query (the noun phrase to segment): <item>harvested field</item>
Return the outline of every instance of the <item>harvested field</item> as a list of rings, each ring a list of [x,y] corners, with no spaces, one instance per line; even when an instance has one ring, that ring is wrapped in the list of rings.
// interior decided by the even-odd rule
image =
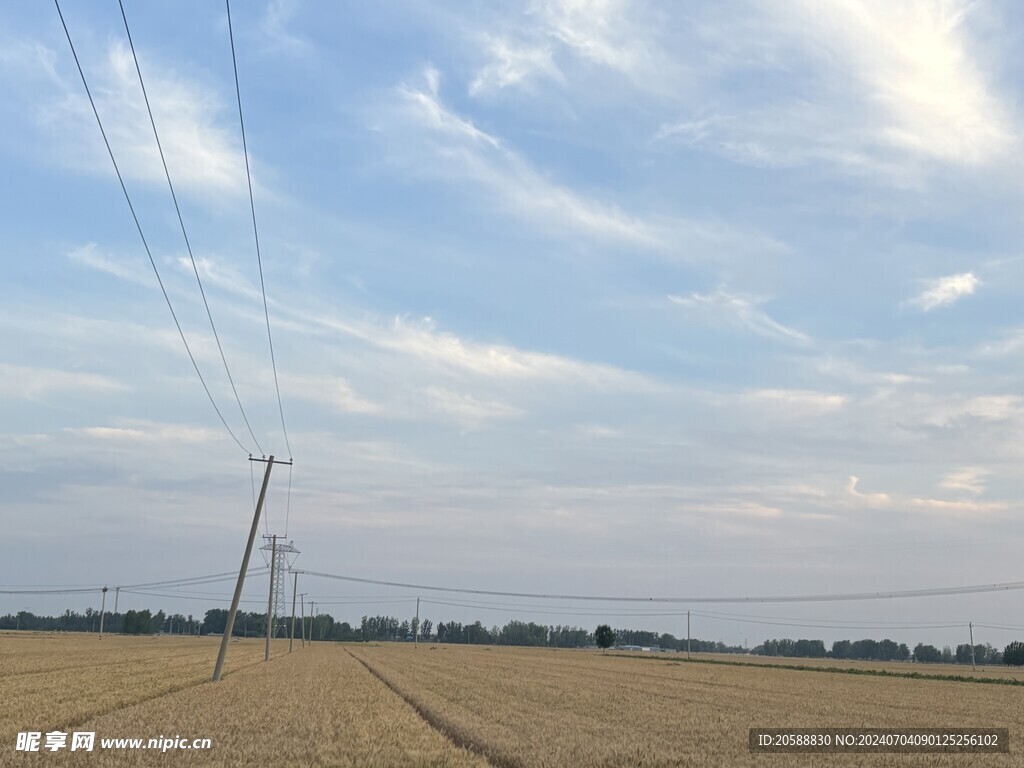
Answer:
[[[715,663],[813,667],[871,671],[882,671],[898,674],[918,674],[924,676],[945,676],[1015,680],[1024,684],[1024,669],[1017,667],[979,665],[975,670],[966,665],[934,663],[916,663],[901,661],[876,661],[821,658],[801,658],[732,654],[695,654],[691,658],[697,661],[706,661]],[[638,654],[634,652],[616,652],[611,654],[638,656],[669,661],[685,659],[685,653],[656,653]]]
[[[751,755],[746,745],[749,727],[915,727],[950,726],[1009,727],[1012,744],[1024,734],[1024,688],[1017,687],[807,672],[753,667],[679,663],[586,652],[443,646],[414,650],[401,644],[376,647],[351,646],[351,652],[419,707],[428,717],[451,729],[463,742],[476,745],[496,765],[534,768],[573,765],[616,766],[730,765],[821,765],[826,760],[844,765],[927,766],[1019,765],[1023,764],[1015,749],[1010,755]]]
[[[799,671],[768,667],[673,662],[664,658],[543,649],[319,643],[288,655],[286,641],[276,641],[270,664],[262,663],[263,642],[252,640],[233,643],[225,679],[209,684],[218,638],[127,637],[0,635],[0,729],[5,743],[0,764],[119,765],[302,766],[427,766],[525,768],[564,766],[812,766],[821,764],[887,766],[1024,766],[1018,747],[1024,735],[1024,687]],[[929,726],[1010,728],[1010,755],[751,755],[746,736],[752,726],[773,727]],[[157,758],[153,751],[97,748],[93,753],[16,754],[13,736],[21,730],[93,731],[100,738],[210,738],[211,750],[173,750]]]

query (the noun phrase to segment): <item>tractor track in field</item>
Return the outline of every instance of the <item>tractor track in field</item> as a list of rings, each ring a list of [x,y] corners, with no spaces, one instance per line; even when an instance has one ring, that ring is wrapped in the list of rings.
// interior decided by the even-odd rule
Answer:
[[[408,704],[427,725],[457,747],[465,749],[483,758],[495,768],[524,768],[524,764],[520,759],[499,750],[473,736],[424,704],[424,703],[389,679],[384,673],[369,662],[345,648],[345,652],[359,663],[374,677]]]
[[[153,695],[144,697],[120,706],[116,706],[101,712],[95,712],[83,717],[61,723],[61,729],[69,731],[94,719],[168,696],[211,682],[207,677],[199,680],[175,686],[169,689]],[[261,660],[224,672],[224,679],[244,670],[249,669],[265,662]],[[272,662],[276,657],[271,657]]]

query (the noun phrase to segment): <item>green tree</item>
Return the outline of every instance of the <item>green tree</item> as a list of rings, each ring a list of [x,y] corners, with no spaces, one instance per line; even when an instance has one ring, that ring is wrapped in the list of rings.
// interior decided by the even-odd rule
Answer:
[[[1007,665],[1018,666],[1024,665],[1024,642],[1018,641],[1014,641],[1005,647],[1003,654],[1003,663]]]
[[[605,650],[614,644],[616,637],[615,633],[610,626],[606,624],[602,624],[597,627],[595,631],[595,643],[603,650]]]

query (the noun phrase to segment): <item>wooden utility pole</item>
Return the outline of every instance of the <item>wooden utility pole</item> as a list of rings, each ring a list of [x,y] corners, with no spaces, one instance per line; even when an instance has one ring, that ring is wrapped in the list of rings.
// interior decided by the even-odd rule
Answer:
[[[306,634],[304,610],[304,598],[306,593],[300,593],[301,627],[301,635],[302,647],[305,647],[306,643]]]
[[[103,640],[103,615],[106,611],[106,587],[103,587],[103,599],[99,606],[99,639]]]
[[[275,462],[274,456],[270,455],[267,460],[267,468],[254,514],[253,522],[248,539],[226,624],[213,675],[213,682],[219,681],[222,676],[223,666],[244,584],[245,575],[247,571],[253,545],[258,528],[259,521],[269,482],[272,467]],[[257,460],[250,457],[250,461]]]
[[[293,593],[293,598],[291,620],[291,629],[289,641],[289,653],[293,652],[292,651],[294,636],[296,612],[296,603],[297,581],[298,572],[295,572],[294,576]]]
[[[420,599],[421,598],[417,597],[416,608],[416,626],[414,632],[414,646],[418,649],[418,641],[420,624],[419,615],[420,603]]]
[[[690,659],[690,612],[688,609],[687,614],[687,658]]]
[[[316,617],[315,612],[315,601],[311,601],[311,617],[309,639],[311,645],[314,638],[315,620]]]
[[[969,622],[970,640],[971,657],[972,665],[972,669],[976,671],[975,649],[973,635],[973,622]]]
[[[265,661],[269,661],[271,640],[273,628],[273,623],[274,593],[276,572],[276,542],[277,536],[275,533],[272,537],[270,572],[270,586],[268,598],[268,603],[266,629],[265,654]]]

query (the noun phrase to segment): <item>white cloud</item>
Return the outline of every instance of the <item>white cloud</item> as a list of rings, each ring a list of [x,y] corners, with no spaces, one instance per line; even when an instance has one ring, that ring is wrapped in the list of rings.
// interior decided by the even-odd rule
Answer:
[[[910,300],[911,304],[926,312],[936,308],[950,305],[962,297],[974,294],[977,288],[981,284],[979,279],[970,272],[938,278],[930,281],[922,293]]]
[[[265,13],[260,25],[261,30],[267,38],[269,49],[275,52],[283,52],[291,55],[300,56],[308,55],[312,49],[308,41],[304,40],[289,29],[290,23],[298,11],[298,3],[294,0],[272,0],[267,5]]]
[[[847,488],[847,496],[858,505],[876,509],[911,510],[921,510],[957,516],[968,516],[987,515],[1008,510],[1009,505],[999,501],[983,502],[979,501],[949,500],[909,496],[897,496],[886,493],[863,493],[858,490],[859,478],[851,475]]]
[[[95,243],[88,243],[70,251],[68,255],[69,260],[76,263],[114,276],[126,281],[149,287],[156,287],[156,282],[151,270],[139,261],[123,261],[100,252],[99,246]]]
[[[787,414],[798,413],[824,413],[839,410],[845,405],[847,399],[844,395],[805,390],[783,389],[759,389],[745,394],[741,397],[748,402],[766,405],[773,409]]]
[[[991,474],[991,470],[977,467],[965,467],[949,473],[942,481],[941,486],[949,490],[962,491],[977,495],[985,492],[986,478]]]
[[[1021,415],[1022,398],[1014,395],[984,395],[968,397],[952,397],[936,400],[926,399],[920,417],[924,423],[940,427],[947,427],[965,419],[978,419],[991,422],[1004,422]],[[916,410],[912,402],[907,409],[911,413]]]
[[[686,48],[711,62],[707,84],[753,70],[762,75],[787,77],[789,88],[765,91],[769,99],[731,96],[720,88],[677,121],[665,123],[655,135],[657,139],[671,138],[718,153],[739,163],[774,166],[821,162],[833,164],[849,174],[874,176],[893,186],[916,186],[921,164],[929,162],[965,167],[983,166],[1010,154],[1017,143],[1011,117],[992,85],[995,78],[986,70],[983,42],[972,36],[972,16],[986,12],[979,5],[962,0],[840,0],[779,3],[751,0],[740,13],[711,8],[693,23],[699,35]]]
[[[162,445],[168,442],[174,442],[190,444],[199,444],[214,443],[223,440],[223,433],[217,429],[151,422],[130,422],[123,426],[112,426],[77,428],[66,428],[64,432],[75,435],[97,440],[115,443],[134,444],[140,443]]]
[[[126,385],[105,376],[91,373],[72,372],[54,369],[6,364],[0,363],[0,395],[7,397],[35,400],[54,394],[66,394],[84,391],[98,393],[122,392],[128,389]]]
[[[176,188],[218,193],[243,194],[246,189],[244,162],[236,126],[213,90],[197,82],[189,80],[155,62],[142,50],[139,55],[158,131]],[[91,90],[121,171],[127,177],[160,185],[167,185],[130,50],[120,40],[111,43],[103,62],[87,62]],[[110,174],[112,170],[90,107],[78,81],[65,83],[64,100],[41,111],[41,121],[57,135],[56,154],[69,166],[93,173]]]
[[[415,162],[434,173],[470,181],[483,187],[500,202],[501,207],[514,215],[526,217],[550,230],[568,234],[589,236],[649,248],[663,248],[665,244],[663,228],[650,221],[630,215],[613,205],[589,199],[547,179],[520,156],[506,147],[498,138],[479,128],[471,121],[451,111],[441,102],[438,93],[440,73],[429,67],[424,74],[426,88],[402,87],[398,91],[403,103],[405,120],[417,129],[417,136],[427,135],[432,141],[426,157],[417,149]]]
[[[425,392],[429,401],[429,405],[433,410],[454,418],[465,427],[476,428],[490,420],[505,420],[520,417],[525,413],[520,409],[498,401],[481,399],[468,394],[455,392],[437,387],[430,387]]]
[[[491,61],[477,72],[469,87],[469,93],[474,96],[482,95],[494,90],[500,90],[511,86],[522,85],[535,78],[546,78],[562,82],[564,77],[554,61],[550,46],[517,43],[505,38],[482,35],[483,45]]]
[[[1003,334],[1001,338],[997,341],[993,341],[982,344],[977,350],[976,354],[986,357],[1004,357],[1019,352],[1024,346],[1024,328],[1017,328]]]
[[[557,182],[502,140],[446,106],[439,96],[440,72],[428,66],[420,86],[407,85],[397,88],[398,103],[373,115],[377,129],[394,135],[387,145],[391,161],[424,176],[473,186],[476,199],[480,189],[499,212],[528,222],[544,232],[576,241],[584,238],[599,244],[643,249],[673,259],[719,258],[755,248],[759,253],[778,252],[784,246],[771,238],[713,220],[688,219],[672,216],[631,213],[615,203]],[[621,195],[620,189],[608,190],[609,197]]]
[[[358,394],[345,378],[333,376],[318,376],[281,373],[279,379],[283,391],[291,397],[317,402],[343,412],[363,414],[382,414],[385,410],[382,405]]]
[[[801,345],[809,343],[812,339],[802,332],[779,323],[759,307],[760,301],[719,290],[711,294],[701,294],[695,293],[688,297],[669,295],[668,299],[673,303],[690,309],[715,322],[724,322],[731,325],[741,327],[767,338]]]

